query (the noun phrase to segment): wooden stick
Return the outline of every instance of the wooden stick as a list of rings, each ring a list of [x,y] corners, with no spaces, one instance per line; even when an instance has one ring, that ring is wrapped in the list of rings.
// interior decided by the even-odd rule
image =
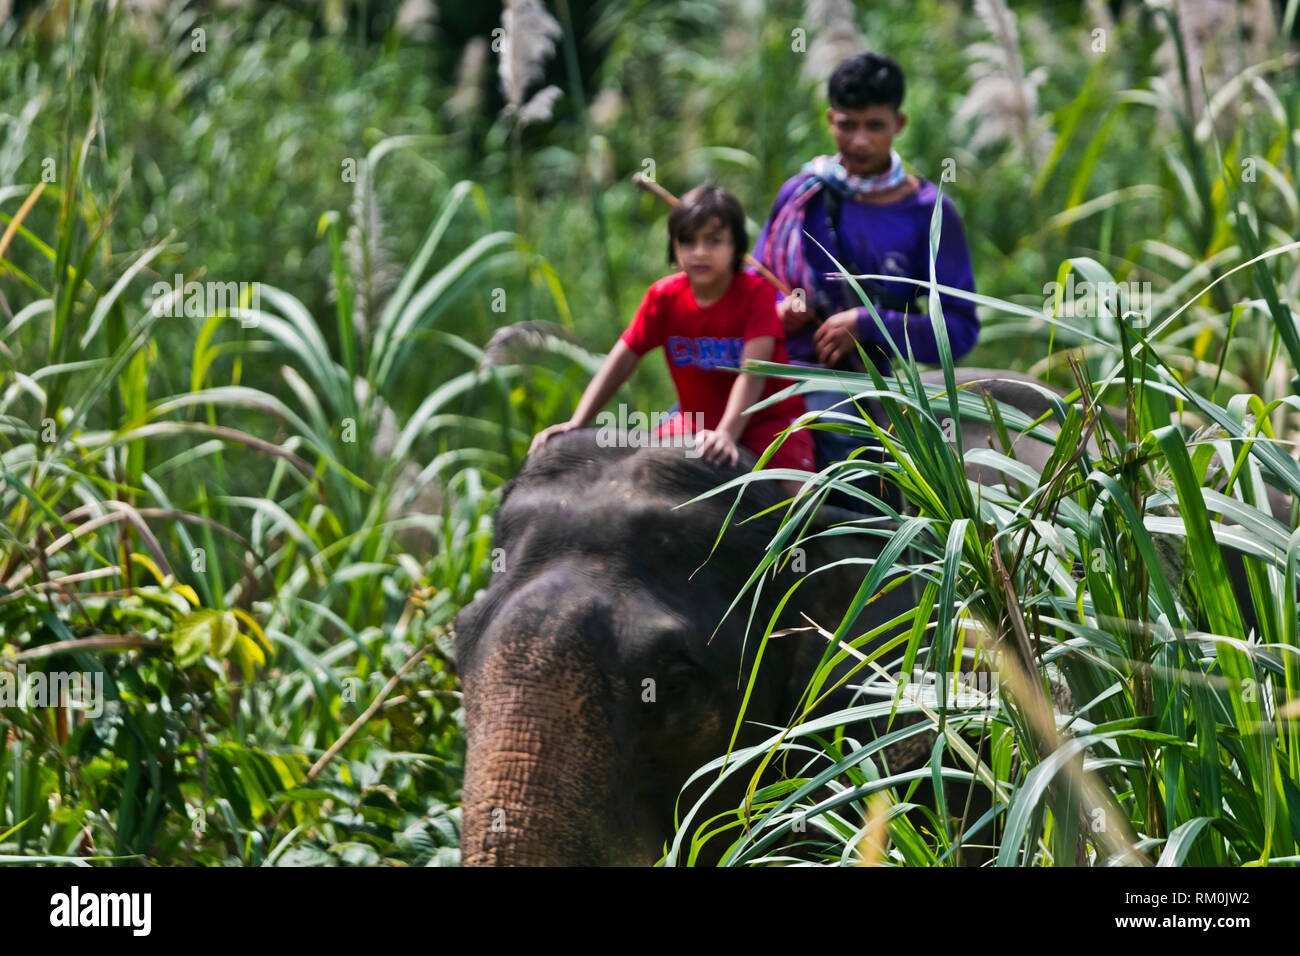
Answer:
[[[639,172],[633,175],[633,182],[637,187],[654,195],[674,207],[679,204],[680,200],[667,190]],[[744,257],[744,262],[754,268],[758,274],[786,296],[793,295],[790,287],[750,254],[746,253]]]

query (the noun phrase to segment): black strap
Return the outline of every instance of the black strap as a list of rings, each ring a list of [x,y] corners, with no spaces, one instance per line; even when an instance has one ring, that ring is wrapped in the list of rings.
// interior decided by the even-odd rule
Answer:
[[[837,190],[828,187],[823,190],[829,232],[836,258],[843,264],[850,275],[859,275],[865,272],[848,254],[847,249],[840,240],[839,227],[843,206],[843,197]],[[913,302],[886,291],[877,280],[859,278],[858,282],[876,307],[905,312]],[[838,298],[844,307],[857,305],[848,299],[852,288],[846,280],[841,285]]]

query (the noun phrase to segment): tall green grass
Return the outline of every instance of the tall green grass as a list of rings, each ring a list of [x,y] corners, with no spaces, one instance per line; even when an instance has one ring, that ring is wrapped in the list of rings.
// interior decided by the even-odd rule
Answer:
[[[102,671],[113,701],[97,721],[64,709],[0,713],[0,858],[266,863],[454,862],[461,731],[444,627],[487,578],[495,489],[519,464],[530,434],[572,405],[591,358],[544,324],[495,334],[486,300],[498,287],[580,341],[607,344],[626,320],[603,304],[633,301],[661,271],[662,208],[617,182],[652,157],[666,185],[719,175],[759,220],[777,185],[830,142],[820,124],[823,92],[799,81],[786,9],[753,25],[729,23],[722,7],[610,1],[587,34],[565,33],[566,77],[578,120],[530,129],[521,170],[531,232],[514,238],[493,227],[517,200],[503,182],[511,158],[505,142],[470,140],[491,118],[444,116],[437,51],[395,41],[358,45],[288,10],[208,16],[208,52],[188,50],[193,14],[177,3],[155,37],[104,4],[71,3],[72,22],[1,25],[0,179],[0,666]],[[1230,271],[1295,236],[1297,92],[1287,49],[1209,96],[1211,117],[1251,104],[1236,124],[1201,122],[1155,82],[1146,11],[1125,16],[1105,57],[1090,57],[1075,19],[1049,11],[1025,65],[1056,64],[1043,90],[1058,148],[1038,171],[1009,154],[969,157],[947,125],[965,81],[961,56],[916,60],[909,50],[964,49],[973,27],[940,0],[920,0],[913,18],[864,9],[859,24],[875,46],[900,52],[910,72],[905,159],[933,180],[944,156],[961,160],[951,191],[971,228],[986,319],[977,365],[1020,362],[1074,392],[1059,410],[1061,454],[1046,477],[1018,467],[1014,488],[974,494],[933,431],[956,400],[975,418],[993,414],[968,396],[924,395],[914,380],[839,379],[846,393],[887,391],[908,416],[895,436],[909,545],[869,582],[876,589],[911,573],[922,602],[896,655],[951,669],[967,631],[1030,639],[1029,670],[1070,686],[1075,703],[1057,719],[1064,745],[1036,724],[1045,696],[1013,693],[994,715],[918,708],[868,665],[860,672],[887,691],[876,706],[921,714],[895,741],[944,729],[925,774],[974,779],[999,805],[984,822],[953,806],[903,817],[915,777],[892,782],[875,743],[818,723],[784,739],[815,764],[780,790],[755,796],[763,824],[721,831],[740,863],[770,855],[789,814],[822,798],[817,771],[844,801],[805,818],[832,859],[854,859],[864,814],[890,816],[891,861],[952,862],[959,844],[987,843],[1017,862],[1138,854],[1169,861],[1287,860],[1297,756],[1286,703],[1294,698],[1294,535],[1262,511],[1262,481],[1291,489],[1297,276],[1291,251]],[[1089,325],[1041,309],[1040,279],[1056,273],[1154,282],[1154,324],[1131,328],[1108,312]],[[178,271],[190,278],[262,279],[261,301],[190,321],[151,316],[140,291]],[[1244,550],[1257,643],[1245,645],[1218,571],[1232,550]],[[596,84],[627,98],[621,117],[601,122],[582,102],[573,61],[602,50]],[[1079,774],[1110,791],[1107,837],[1076,816]],[[631,397],[662,402],[667,377],[656,369]],[[1134,412],[1122,431],[1095,414],[1099,403],[1127,406]],[[57,179],[33,196],[43,159],[57,159]],[[359,161],[357,184],[340,185],[339,156]],[[1239,700],[1242,679],[1260,679],[1255,701]],[[862,797],[869,787],[894,801],[886,812]],[[1089,428],[1097,448],[1071,457]],[[1029,424],[1003,409],[1010,433]]]
[[[1072,250],[1052,278],[1102,283],[1151,281],[1151,302],[1096,304],[1078,317],[1025,282],[1017,294],[974,296],[982,308],[981,365],[999,348],[1033,346],[1032,372],[1052,378],[1066,393],[1041,422],[955,387],[932,270],[928,312],[940,340],[945,387],[926,389],[907,356],[894,353],[895,378],[781,368],[795,392],[831,388],[850,401],[881,399],[893,423],[887,430],[832,412],[809,425],[854,433],[887,447],[889,463],[840,462],[809,479],[756,571],[787,561],[830,489],[863,497],[848,480],[869,472],[897,488],[905,505],[890,525],[856,521],[835,533],[879,537],[885,549],[840,620],[817,621],[828,648],[800,711],[764,744],[719,758],[693,777],[710,783],[730,776],[750,781],[747,805],[708,821],[687,805],[665,862],[689,865],[707,842],[723,846],[726,865],[797,862],[945,865],[984,858],[999,865],[1273,865],[1300,862],[1300,704],[1300,531],[1296,531],[1297,296],[1296,54],[1287,48],[1210,91],[1191,72],[1173,11],[1160,13],[1186,87],[1205,95],[1202,116],[1158,81],[1109,89],[1112,56],[1099,60],[1073,101],[1058,111],[1056,147],[1033,184],[1037,203],[1067,185],[1059,210],[1019,241],[1050,248],[1100,222],[1092,255]],[[1155,182],[1106,170],[1105,158],[1135,128],[1161,136]],[[915,610],[868,630],[871,598],[896,586],[914,588]],[[811,715],[845,662],[862,696],[849,710]],[[958,408],[966,420],[991,423],[997,447],[961,452],[949,423]],[[1035,436],[1055,449],[1041,472],[1010,451],[1018,436]],[[995,487],[978,487],[963,474],[970,464],[997,467],[1007,479]],[[930,756],[918,767],[891,766],[887,755],[908,742]],[[928,697],[898,678],[916,667],[937,677]],[[992,698],[970,690],[972,667],[1000,678]],[[786,767],[785,779],[758,790],[761,770]],[[738,493],[759,471],[719,491]],[[889,724],[878,739],[867,720]],[[938,796],[921,801],[922,781]],[[767,641],[775,622],[758,621]]]
[[[761,744],[700,769],[695,779],[749,778],[749,806],[707,822],[688,807],[666,862],[691,862],[706,841],[722,840],[730,866],[804,858],[840,863],[868,858],[896,865],[937,865],[985,850],[998,865],[1255,865],[1300,861],[1295,814],[1300,808],[1300,741],[1296,734],[1300,547],[1293,513],[1274,516],[1267,492],[1300,493],[1300,471],[1290,446],[1275,439],[1271,419],[1298,400],[1239,393],[1220,406],[1185,384],[1146,323],[1111,315],[1112,340],[1058,319],[1052,323],[1093,341],[1106,360],[1098,376],[1073,363],[1079,384],[1042,421],[955,388],[936,287],[930,285],[929,313],[939,339],[946,388],[926,388],[913,364],[895,349],[896,378],[765,366],[799,381],[789,392],[831,388],[850,401],[879,398],[891,414],[889,430],[841,416],[813,423],[873,439],[888,448],[890,462],[840,461],[808,480],[758,570],[782,561],[805,539],[808,519],[832,488],[863,497],[846,479],[873,473],[897,487],[907,505],[891,525],[858,521],[837,532],[880,537],[885,547],[842,619],[816,622],[827,641],[826,656],[790,726]],[[849,661],[864,703],[829,715],[809,716],[831,684],[832,668]],[[958,409],[965,419],[991,423],[1001,447],[961,452],[945,425]],[[913,584],[920,593],[915,610],[892,622],[872,621],[869,602],[886,589]],[[881,752],[908,739],[923,741],[931,758],[918,768],[891,768]],[[1037,436],[1055,447],[1041,472],[1015,457],[1011,443],[1020,435]],[[975,661],[1000,677],[996,695],[980,696],[963,687],[958,676]],[[964,477],[965,464],[993,465],[1008,479],[984,488]],[[755,791],[759,770],[779,760],[791,769],[786,780]],[[928,700],[907,678],[917,666],[937,676],[937,689]],[[864,853],[864,839],[884,824],[891,848]],[[1072,263],[1095,281],[1114,281],[1094,259]],[[917,804],[914,790],[923,779],[934,783],[937,805]],[[962,805],[946,804],[941,781],[969,788]],[[1279,336],[1296,334],[1292,310],[1279,302]],[[1236,561],[1244,567],[1244,591],[1235,591],[1227,569]],[[894,719],[889,732],[876,739],[863,721]],[[986,307],[1017,313],[1016,303],[983,300]],[[1272,262],[1257,255],[1247,267],[1267,270]],[[1118,423],[1102,407],[1109,400],[1122,412]],[[932,254],[939,235],[938,209],[931,231]],[[764,477],[758,472],[731,483],[738,487]],[[774,622],[757,622],[770,640]]]
[[[184,247],[175,232],[130,255],[115,247],[114,219],[131,198],[129,186],[103,194],[104,71],[85,77],[75,59],[66,79],[69,114],[63,174],[52,184],[9,184],[0,189],[0,268],[7,308],[0,345],[0,666],[9,674],[75,671],[101,675],[105,700],[98,716],[70,700],[0,710],[0,859],[6,862],[267,864],[448,864],[457,861],[461,720],[447,627],[490,574],[491,515],[498,487],[517,465],[534,428],[528,398],[565,401],[567,382],[489,357],[471,300],[520,273],[563,301],[546,264],[509,232],[492,229],[482,188],[462,180],[435,197],[426,234],[389,293],[375,280],[376,260],[350,251],[375,249],[379,179],[398,153],[428,149],[428,138],[383,138],[363,157],[350,219],[327,212],[314,238],[328,254],[332,315],[314,314],[298,296],[270,284],[204,316],[174,317],[142,294]],[[98,65],[115,27],[105,5],[74,6],[69,29]],[[463,244],[467,228],[484,234]]]

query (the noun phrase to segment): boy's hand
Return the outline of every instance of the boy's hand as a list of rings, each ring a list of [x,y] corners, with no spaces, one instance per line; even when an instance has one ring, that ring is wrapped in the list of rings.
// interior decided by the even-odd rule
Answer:
[[[529,448],[528,455],[530,456],[543,446],[550,437],[576,429],[575,425],[569,422],[559,423],[548,427],[534,436]]]
[[[835,314],[826,319],[814,334],[814,343],[817,353],[818,361],[828,367],[836,365],[843,356],[852,351],[857,340],[857,310],[850,309]]]
[[[807,323],[812,317],[811,311],[804,299],[798,296],[792,295],[785,298],[777,305],[777,311],[785,332],[790,333],[796,331]]]
[[[739,458],[739,451],[734,441],[727,432],[720,430],[711,430],[707,429],[699,431],[695,435],[696,444],[705,460],[712,464],[724,464],[735,465]]]

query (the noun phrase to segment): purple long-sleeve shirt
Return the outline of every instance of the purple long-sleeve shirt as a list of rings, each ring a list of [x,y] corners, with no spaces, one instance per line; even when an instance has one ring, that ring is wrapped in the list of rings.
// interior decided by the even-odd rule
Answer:
[[[929,281],[929,224],[940,192],[934,184],[921,178],[919,188],[899,201],[883,204],[860,203],[846,197],[842,203],[838,232],[843,251],[859,274],[893,275]],[[906,356],[908,339],[917,361],[936,364],[940,361],[931,323],[922,308],[930,290],[909,283],[884,281],[878,286],[899,305],[910,302],[909,310],[877,307],[877,312],[900,351]],[[944,195],[941,234],[935,260],[935,279],[939,284],[974,293],[975,287],[970,255],[960,217],[948,196]],[[958,360],[973,348],[980,329],[974,303],[941,292],[940,299],[953,358]],[[831,239],[823,190],[809,202],[805,215],[805,231],[833,253],[836,248]],[[816,325],[809,323],[787,336],[786,345],[791,361],[818,363],[813,341]],[[789,200],[804,175],[790,178],[782,187],[754,248],[761,262],[761,249],[777,212]],[[839,271],[825,252],[805,235],[803,252],[816,277]],[[859,341],[881,345],[884,341],[866,306],[856,305]],[[861,302],[848,281],[826,281],[823,287],[844,309]]]

